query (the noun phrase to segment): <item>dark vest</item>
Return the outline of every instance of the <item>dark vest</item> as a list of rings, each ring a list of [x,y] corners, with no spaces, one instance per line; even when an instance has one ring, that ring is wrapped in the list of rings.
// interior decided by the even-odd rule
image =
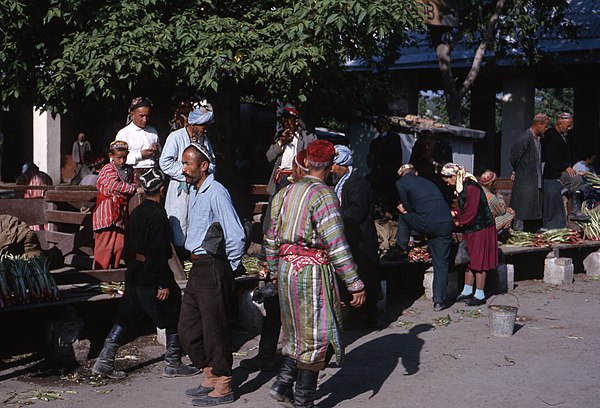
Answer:
[[[479,190],[480,196],[477,214],[472,225],[465,226],[464,233],[470,233],[488,228],[488,227],[495,226],[495,222],[490,210],[484,191],[478,183],[470,179],[465,179],[464,183],[464,187],[458,198],[459,209],[464,210],[464,206],[466,199],[466,194],[467,186],[474,185]]]

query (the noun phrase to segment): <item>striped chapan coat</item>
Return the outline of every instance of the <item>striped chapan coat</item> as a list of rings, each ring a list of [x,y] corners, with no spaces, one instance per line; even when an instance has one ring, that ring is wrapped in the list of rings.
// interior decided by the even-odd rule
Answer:
[[[341,309],[337,284],[334,273],[336,272],[351,292],[363,290],[363,283],[358,277],[356,265],[349,250],[343,231],[343,222],[340,212],[339,202],[334,191],[317,178],[306,175],[303,179],[283,189],[274,196],[271,211],[271,223],[264,239],[264,246],[270,275],[277,278],[280,300],[283,341],[282,353],[304,364],[311,364],[325,361],[328,346],[333,345],[338,365],[342,363],[344,355],[342,340]],[[280,256],[280,248],[288,244],[324,250],[329,257],[329,264],[310,264],[296,270],[292,264]]]

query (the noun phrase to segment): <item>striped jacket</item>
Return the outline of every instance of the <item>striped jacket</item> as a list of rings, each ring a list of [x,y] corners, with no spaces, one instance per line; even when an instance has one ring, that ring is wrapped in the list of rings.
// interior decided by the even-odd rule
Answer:
[[[129,199],[136,193],[136,186],[134,183],[134,174],[131,168],[126,179],[112,161],[111,162],[103,167],[98,176],[98,180],[96,185],[99,192],[97,201],[93,216],[93,228],[95,232],[113,225],[124,230],[128,217],[128,206]]]
[[[271,223],[264,239],[265,253],[270,274],[278,279],[283,333],[283,354],[307,364],[325,361],[326,353],[330,343],[334,348],[338,364],[342,363],[344,353],[341,335],[341,309],[335,274],[339,276],[350,292],[356,292],[363,289],[363,283],[357,275],[357,267],[353,259],[344,235],[343,224],[338,200],[334,191],[316,178],[307,176],[301,180],[287,187],[274,196],[271,211]],[[327,253],[328,263],[319,264],[315,263],[305,265],[300,269],[280,255],[280,248],[286,244],[315,249],[321,249]]]

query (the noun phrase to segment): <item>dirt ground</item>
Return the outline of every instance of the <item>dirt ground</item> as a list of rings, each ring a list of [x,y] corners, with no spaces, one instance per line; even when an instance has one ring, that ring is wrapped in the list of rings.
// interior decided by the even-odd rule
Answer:
[[[574,284],[557,287],[547,285],[538,280],[520,281],[514,291],[519,303],[516,333],[511,337],[503,338],[490,335],[487,306],[474,310],[458,303],[443,312],[433,312],[431,302],[422,298],[412,302],[398,297],[388,300],[389,327],[378,331],[347,331],[347,359],[342,368],[332,365],[322,372],[317,393],[319,407],[458,407],[465,406],[506,407],[600,407],[600,280],[577,274]],[[117,362],[118,367],[127,367],[128,377],[123,381],[102,380],[90,375],[91,362],[72,372],[59,374],[42,370],[35,352],[3,359],[0,368],[0,403],[13,407],[29,405],[52,408],[67,407],[190,407],[192,402],[184,394],[185,389],[196,386],[201,377],[166,379],[161,377],[163,348],[155,342],[153,335],[146,335],[121,348]],[[251,373],[239,367],[239,360],[257,353],[258,336],[236,330],[235,339],[238,348],[234,364],[234,381],[236,385],[236,401],[230,407],[278,407],[268,396],[268,389],[276,372]],[[505,295],[495,299],[494,304],[513,304],[515,299]]]

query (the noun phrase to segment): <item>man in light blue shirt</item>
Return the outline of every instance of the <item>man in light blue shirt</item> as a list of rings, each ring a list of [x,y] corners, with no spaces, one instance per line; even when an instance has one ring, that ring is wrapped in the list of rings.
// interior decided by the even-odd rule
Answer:
[[[229,321],[234,315],[236,307],[234,272],[239,266],[245,249],[245,235],[240,221],[234,209],[229,193],[209,172],[211,154],[203,145],[194,142],[184,150],[182,158],[182,173],[191,187],[188,211],[188,233],[185,243],[185,248],[190,251],[193,264],[184,293],[179,322],[179,334],[183,347],[196,367],[203,369],[203,379],[198,387],[187,390],[186,395],[197,398],[192,401],[193,405],[204,406],[230,403],[234,403],[234,394],[231,386],[233,357],[232,341]]]
[[[168,137],[159,160],[160,169],[171,178],[165,200],[165,208],[173,233],[173,244],[178,249],[183,247],[187,236],[188,222],[189,187],[182,173],[183,165],[181,161],[183,152],[191,143],[195,141],[203,145],[211,155],[211,161],[215,162],[211,144],[205,133],[214,120],[212,106],[205,102],[191,112],[187,118],[188,124],[182,128],[171,133]],[[214,162],[209,167],[209,172],[214,174]]]

